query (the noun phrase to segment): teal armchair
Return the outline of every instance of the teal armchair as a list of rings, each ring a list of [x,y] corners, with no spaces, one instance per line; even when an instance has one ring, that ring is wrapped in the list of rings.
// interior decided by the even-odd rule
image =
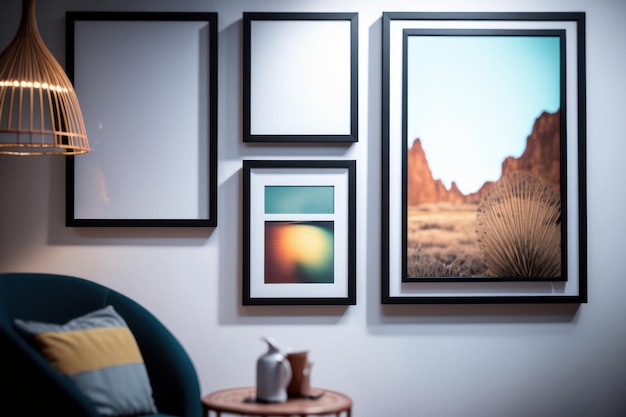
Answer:
[[[123,317],[134,335],[144,360],[148,373],[158,413],[151,416],[201,417],[202,413],[200,389],[196,372],[190,358],[177,340],[157,318],[136,302],[118,292],[97,283],[80,278],[60,275],[32,273],[0,274],[0,415],[10,417],[45,415],[60,415],[76,417],[99,417],[98,413],[90,401],[70,379],[56,371],[36,349],[16,329],[13,322],[16,318],[43,322],[64,323],[73,318],[110,305]]]

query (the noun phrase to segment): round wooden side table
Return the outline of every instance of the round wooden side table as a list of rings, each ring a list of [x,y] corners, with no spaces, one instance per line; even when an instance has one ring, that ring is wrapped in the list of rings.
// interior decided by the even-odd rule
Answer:
[[[304,398],[290,398],[284,403],[261,403],[256,401],[256,387],[242,387],[217,391],[202,397],[202,404],[207,416],[210,417],[211,411],[215,412],[217,417],[221,417],[221,413],[229,413],[242,415],[263,417],[272,416],[298,416],[302,417],[333,414],[337,417],[340,417],[341,413],[345,413],[346,417],[351,417],[352,401],[349,397],[339,392],[317,388],[311,388],[310,397]]]

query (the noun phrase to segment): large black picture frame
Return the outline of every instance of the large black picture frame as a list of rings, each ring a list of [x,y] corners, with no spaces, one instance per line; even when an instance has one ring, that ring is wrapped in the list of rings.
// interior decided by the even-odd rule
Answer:
[[[217,12],[102,12],[70,11],[66,13],[67,72],[75,87],[80,100],[92,151],[81,158],[66,157],[66,226],[71,227],[217,227],[217,153],[218,39]],[[177,61],[176,65],[161,65],[173,59]]]
[[[382,86],[383,90],[382,173],[382,209],[381,300],[383,304],[458,303],[579,303],[587,301],[586,199],[585,18],[584,13],[414,13],[391,12],[383,14],[382,26],[383,48]],[[408,189],[407,174],[408,143],[407,112],[407,40],[409,36],[557,36],[563,43],[560,76],[563,81],[560,97],[560,114],[555,116],[560,122],[560,215],[555,222],[561,222],[561,275],[554,277],[530,276],[481,276],[449,277],[410,276],[407,272]],[[520,97],[510,97],[509,101],[500,104],[513,106]],[[453,113],[448,121],[452,126],[455,122]]]

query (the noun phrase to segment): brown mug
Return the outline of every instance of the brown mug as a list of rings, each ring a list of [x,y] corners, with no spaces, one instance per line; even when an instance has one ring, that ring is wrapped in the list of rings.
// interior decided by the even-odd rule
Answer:
[[[310,372],[311,364],[308,360],[308,352],[304,351],[300,352],[287,353],[286,357],[291,367],[292,373],[292,377],[287,389],[287,395],[296,397],[309,395],[310,387]]]

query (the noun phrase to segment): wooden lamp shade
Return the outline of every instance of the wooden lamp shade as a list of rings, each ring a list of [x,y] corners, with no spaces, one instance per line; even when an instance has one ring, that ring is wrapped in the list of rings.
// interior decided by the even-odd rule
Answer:
[[[72,155],[85,153],[89,151],[88,141],[81,112],[76,94],[70,81],[63,69],[45,45],[37,29],[35,10],[35,0],[24,0],[21,24],[14,39],[0,56],[0,154],[25,155],[42,155],[53,154]]]

